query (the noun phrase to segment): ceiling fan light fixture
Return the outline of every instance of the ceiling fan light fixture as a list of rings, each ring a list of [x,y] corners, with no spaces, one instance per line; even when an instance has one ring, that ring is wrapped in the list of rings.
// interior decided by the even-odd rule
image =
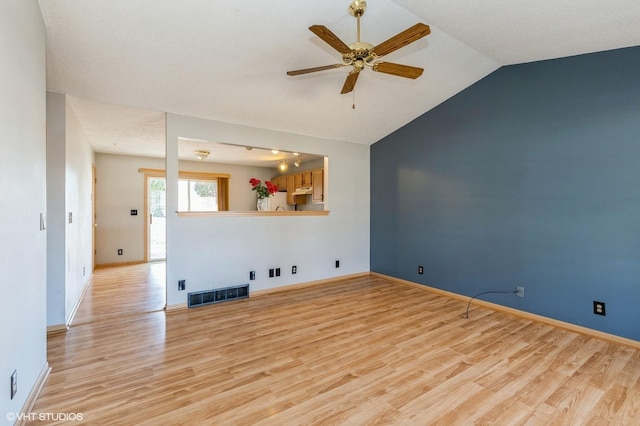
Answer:
[[[200,161],[203,161],[209,156],[210,152],[211,151],[203,150],[196,150],[195,149],[194,154]]]

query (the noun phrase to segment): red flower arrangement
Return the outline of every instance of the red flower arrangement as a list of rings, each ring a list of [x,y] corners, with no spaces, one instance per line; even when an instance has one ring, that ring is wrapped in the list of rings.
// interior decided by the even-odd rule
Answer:
[[[266,198],[272,195],[278,191],[278,187],[274,184],[267,180],[263,185],[259,179],[251,178],[249,182],[252,186],[252,190],[256,191],[258,199]]]

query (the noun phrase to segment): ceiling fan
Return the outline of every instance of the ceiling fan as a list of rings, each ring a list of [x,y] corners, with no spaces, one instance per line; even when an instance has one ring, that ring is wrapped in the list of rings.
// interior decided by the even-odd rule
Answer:
[[[342,63],[317,67],[288,71],[287,75],[294,76],[348,66],[353,68],[348,74],[342,89],[341,95],[353,91],[360,72],[366,67],[370,67],[374,71],[407,78],[415,79],[423,73],[422,68],[382,61],[380,58],[417,40],[430,34],[430,29],[428,25],[419,23],[407,29],[376,46],[360,41],[360,19],[366,8],[366,0],[353,0],[349,6],[349,13],[357,19],[357,42],[347,45],[325,26],[321,25],[313,25],[308,29],[336,50],[342,54]]]

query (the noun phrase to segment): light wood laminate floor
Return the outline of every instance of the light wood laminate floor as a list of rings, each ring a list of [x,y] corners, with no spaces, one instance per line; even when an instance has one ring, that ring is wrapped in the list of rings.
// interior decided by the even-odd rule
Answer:
[[[640,351],[472,305],[469,319],[462,318],[466,303],[375,277],[365,277],[166,314],[162,309],[162,285],[157,285],[159,263],[97,270],[69,333],[49,337],[48,359],[52,370],[32,412],[82,413],[83,424],[108,425],[210,424],[215,425],[353,425],[376,424],[441,425],[640,425]],[[152,301],[136,302],[148,291]]]

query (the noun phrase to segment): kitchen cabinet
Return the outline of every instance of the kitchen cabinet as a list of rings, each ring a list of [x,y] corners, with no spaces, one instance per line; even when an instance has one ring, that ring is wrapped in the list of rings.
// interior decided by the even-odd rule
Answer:
[[[300,186],[307,187],[311,187],[312,185],[312,171],[302,172],[302,185]]]
[[[295,177],[294,183],[295,185],[295,189],[303,187],[311,187],[312,185],[312,174],[311,170],[306,172],[298,173],[294,175]]]
[[[287,175],[289,176],[285,176],[286,180],[287,194],[287,204],[291,205],[295,205],[296,203],[296,196],[292,195],[295,189],[295,175]]]
[[[286,176],[276,176],[271,179],[271,182],[277,186],[279,192],[283,192],[287,191],[287,181]]]
[[[280,192],[287,191],[287,204],[292,205],[299,205],[306,204],[307,200],[307,195],[294,196],[293,193],[296,189],[303,187],[312,187],[311,202],[315,204],[320,204],[324,202],[324,178],[323,169],[312,170],[290,175],[276,176],[271,179],[271,182],[277,185]]]
[[[311,171],[312,189],[312,203],[319,204],[324,202],[324,176],[323,169],[317,169]]]

